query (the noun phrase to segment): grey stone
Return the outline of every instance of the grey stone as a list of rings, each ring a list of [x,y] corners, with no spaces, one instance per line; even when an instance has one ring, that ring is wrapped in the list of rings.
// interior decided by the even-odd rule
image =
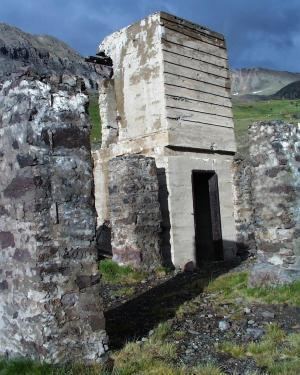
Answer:
[[[246,331],[247,335],[253,339],[256,340],[260,339],[264,334],[264,330],[259,328],[247,328]]]
[[[188,332],[193,335],[198,335],[201,334],[197,331],[189,329]]]
[[[248,286],[252,288],[255,287],[265,287],[276,286],[292,282],[293,278],[286,273],[282,268],[265,262],[259,263],[254,265],[250,272],[248,280]],[[296,279],[298,275],[296,273],[295,277]]]
[[[275,315],[273,312],[267,311],[265,311],[261,313],[262,316],[267,319],[274,319]]]
[[[183,269],[185,273],[186,272],[194,272],[195,268],[195,265],[193,261],[191,261],[185,264]]]
[[[219,320],[218,326],[220,331],[225,331],[229,329],[230,327],[230,323],[226,320],[221,320],[220,322]]]
[[[0,248],[3,249],[10,247],[14,247],[15,245],[14,237],[13,233],[12,233],[8,231],[0,231]]]

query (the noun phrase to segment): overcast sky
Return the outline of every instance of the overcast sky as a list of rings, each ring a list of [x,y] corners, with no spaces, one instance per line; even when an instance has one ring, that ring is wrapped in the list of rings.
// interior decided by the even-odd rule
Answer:
[[[225,35],[227,43],[231,68],[250,67],[259,67],[300,72],[300,0],[0,0],[0,22],[5,22],[18,27],[25,31],[37,34],[50,34],[66,42],[83,55],[94,54],[100,41],[107,35],[156,11],[163,10],[208,27]]]

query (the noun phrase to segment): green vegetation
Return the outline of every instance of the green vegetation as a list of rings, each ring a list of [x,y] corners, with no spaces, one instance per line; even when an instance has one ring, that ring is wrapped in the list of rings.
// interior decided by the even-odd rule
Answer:
[[[186,302],[179,306],[177,310],[176,311],[176,316],[178,319],[182,319],[185,315],[190,314],[196,313],[199,308],[199,304],[201,304],[201,300],[197,298],[194,299]]]
[[[235,127],[235,132],[239,149],[245,147],[247,142],[247,131],[248,127],[252,122],[257,121],[284,120],[293,123],[300,122],[300,100],[261,100],[261,101],[233,102],[233,111]]]
[[[28,359],[18,359],[14,360],[0,360],[0,374],[3,375],[108,375],[109,373],[102,365],[98,365],[86,366],[82,364],[76,364],[61,366],[56,366],[48,364],[32,361]]]
[[[153,334],[144,342],[137,342],[129,343],[120,351],[115,353],[112,357],[114,361],[114,368],[112,372],[108,372],[103,366],[97,365],[86,367],[82,365],[73,365],[62,367],[58,367],[42,364],[27,360],[13,361],[0,361],[0,375],[44,375],[48,374],[55,375],[134,375],[197,375],[224,375],[218,368],[212,364],[205,364],[189,369],[185,367],[179,367],[175,365],[174,360],[176,357],[176,345],[168,341],[168,337],[171,337],[172,329],[170,323],[160,323],[154,330]]]
[[[252,342],[242,345],[227,341],[216,345],[216,349],[221,352],[229,354],[236,358],[245,358],[249,357],[253,358],[258,366],[268,370],[268,374],[281,375],[298,375],[300,372],[300,334],[291,334],[287,335],[282,329],[275,324],[269,324],[266,328],[266,333],[263,339],[259,342]]]
[[[136,270],[129,266],[120,266],[115,262],[109,259],[107,259],[99,262],[99,270],[102,275],[103,280],[108,283],[115,284],[132,284],[137,283],[143,280],[147,276],[144,272]]]
[[[122,287],[122,288],[112,292],[112,295],[116,297],[123,297],[127,296],[128,297],[132,296],[135,292],[135,288],[133,287]]]
[[[90,120],[92,125],[91,134],[91,143],[94,144],[100,144],[101,142],[101,121],[100,117],[98,99],[98,95],[94,94],[95,95],[90,95],[89,100],[89,108],[88,108]]]
[[[247,288],[248,276],[247,272],[240,272],[238,273],[230,273],[219,277],[210,283],[206,289],[209,292],[218,294],[216,298],[219,302],[223,301],[232,302],[237,298],[242,298],[246,301],[254,301],[273,304],[279,304],[286,303],[293,306],[300,306],[300,281],[274,288]]]
[[[185,367],[179,367],[175,365],[174,360],[176,357],[176,345],[168,341],[172,333],[172,329],[170,323],[160,323],[157,327],[147,341],[143,343],[129,343],[119,352],[114,355],[116,374],[129,375],[133,374],[148,375],[148,374],[159,375],[222,375],[222,372],[215,366],[210,364],[206,364],[195,368],[189,369]]]
[[[18,374],[29,375],[109,375],[149,375],[225,375],[214,363],[200,365],[192,368],[179,365],[177,361],[178,340],[182,340],[186,336],[186,331],[174,330],[171,322],[165,322],[158,325],[148,337],[140,342],[128,342],[124,348],[112,354],[114,369],[110,371],[102,365],[85,366],[81,364],[73,364],[60,367],[24,360],[0,360],[0,375],[13,375]],[[242,360],[251,358],[255,361],[256,365],[271,375],[295,375],[300,373],[300,333],[289,334],[276,324],[266,324],[265,329],[266,333],[259,342],[252,341],[245,343],[226,341],[216,344],[217,351]],[[300,306],[300,281],[289,285],[273,288],[247,288],[248,272],[233,272],[221,276],[210,282],[205,289],[209,294],[215,310],[224,308],[224,304],[234,306],[239,315],[247,302],[268,303],[287,303],[291,305]],[[125,285],[143,279],[145,275],[127,266],[120,266],[110,260],[100,262],[99,268],[107,282],[125,284],[119,291],[123,293],[131,293],[135,287]],[[188,284],[188,289],[196,290],[200,293],[196,298],[181,305],[176,312],[177,319],[184,319],[186,314],[197,313],[199,305],[203,302],[203,298],[200,294],[204,287],[203,281]],[[242,298],[245,303],[235,301]],[[160,312],[165,315],[165,309]]]

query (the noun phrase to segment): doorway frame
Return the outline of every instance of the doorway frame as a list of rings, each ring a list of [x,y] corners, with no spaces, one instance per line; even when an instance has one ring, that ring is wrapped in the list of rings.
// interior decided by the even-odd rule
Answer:
[[[206,263],[210,263],[224,260],[224,251],[222,231],[221,209],[220,204],[219,192],[218,175],[215,170],[193,169],[191,172],[192,194],[193,204],[194,230],[194,243],[195,259],[197,266],[201,266],[205,261],[199,260],[199,256],[200,252],[198,246],[197,239],[199,232],[197,235],[197,228],[195,212],[196,204],[196,185],[194,182],[196,174],[200,175],[211,175],[211,177],[215,175],[217,179],[216,184],[217,182],[216,198],[218,205],[217,204],[218,214],[218,222],[220,233],[220,240],[215,241],[213,237],[213,226],[211,222],[212,241],[214,249],[214,253],[216,254],[216,259],[212,261]],[[219,242],[219,249],[216,249],[217,241]],[[210,214],[211,216],[211,206],[209,201],[209,206]],[[210,197],[210,192],[208,188],[208,194]],[[210,177],[208,176],[207,183]]]

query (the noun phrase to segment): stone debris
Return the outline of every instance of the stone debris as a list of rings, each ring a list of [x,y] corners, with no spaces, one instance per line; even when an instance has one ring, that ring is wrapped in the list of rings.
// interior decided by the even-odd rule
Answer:
[[[255,340],[257,340],[261,338],[264,334],[264,330],[259,328],[247,328],[246,331],[247,335],[251,338]]]
[[[265,311],[261,314],[264,318],[269,319],[274,319],[275,315],[274,312],[266,311]]]
[[[220,331],[225,331],[229,329],[230,327],[230,323],[226,320],[221,320],[220,322],[219,320],[218,326]]]

